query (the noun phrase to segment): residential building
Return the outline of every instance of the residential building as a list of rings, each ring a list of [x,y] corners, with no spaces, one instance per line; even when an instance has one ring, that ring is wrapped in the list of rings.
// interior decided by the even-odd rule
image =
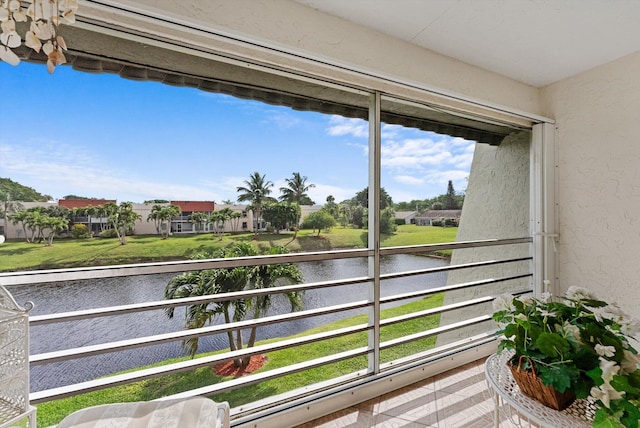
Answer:
[[[462,210],[426,210],[415,218],[415,224],[422,226],[431,226],[435,225],[442,226],[448,225],[453,226],[458,226],[460,221]]]
[[[395,214],[395,219],[404,221],[404,224],[416,224],[416,222],[417,212],[413,211],[396,211]]]

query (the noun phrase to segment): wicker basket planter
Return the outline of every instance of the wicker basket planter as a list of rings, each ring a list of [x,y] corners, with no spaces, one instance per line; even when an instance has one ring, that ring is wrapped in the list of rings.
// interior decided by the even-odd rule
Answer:
[[[510,360],[507,364],[511,372],[516,383],[523,394],[538,401],[546,406],[556,410],[563,410],[569,406],[575,401],[576,397],[574,393],[568,389],[563,393],[558,391],[550,385],[544,385],[535,371],[535,367],[530,359],[529,362],[531,370],[522,369],[522,362],[525,356],[520,356],[517,365]]]

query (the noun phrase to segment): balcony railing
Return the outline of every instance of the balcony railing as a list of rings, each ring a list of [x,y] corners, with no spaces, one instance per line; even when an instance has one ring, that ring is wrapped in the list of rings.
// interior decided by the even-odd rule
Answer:
[[[490,321],[490,303],[496,296],[496,288],[516,294],[531,292],[532,256],[490,259],[436,267],[398,271],[236,292],[168,300],[149,301],[118,306],[82,309],[66,312],[30,316],[30,330],[49,325],[69,326],[81,320],[89,320],[93,323],[119,316],[256,297],[315,290],[331,294],[341,287],[365,284],[367,295],[357,295],[345,302],[288,313],[279,313],[255,319],[209,325],[195,329],[184,329],[139,337],[102,341],[88,345],[40,352],[29,356],[32,370],[39,366],[74,363],[89,357],[111,355],[136,349],[144,353],[144,348],[196,338],[212,337],[243,329],[281,325],[328,315],[357,313],[366,316],[366,321],[323,331],[262,342],[253,347],[234,351],[226,351],[119,373],[32,392],[29,399],[35,404],[214,365],[236,359],[288,349],[302,350],[305,345],[316,343],[330,344],[333,339],[364,333],[366,338],[355,341],[356,345],[317,357],[213,384],[183,391],[170,396],[175,398],[201,395],[215,397],[232,390],[349,360],[354,362],[354,369],[311,384],[300,385],[288,392],[254,402],[232,403],[232,425],[240,425],[263,418],[268,418],[284,410],[354,388],[359,388],[426,363],[440,361],[466,349],[494,343],[493,329],[481,327]],[[366,258],[370,267],[376,263],[374,250],[359,249],[293,254],[52,270],[0,274],[0,283],[6,286],[46,283],[161,274],[245,266]],[[445,250],[458,250],[509,245],[525,247],[515,254],[530,254],[531,238],[494,239],[443,244],[382,248],[379,253],[381,257],[398,254],[422,254]],[[388,281],[401,278],[424,282],[430,274],[478,271],[483,277],[405,292],[388,291],[383,297],[379,290]],[[457,293],[466,297],[451,302],[445,299],[442,305],[413,312],[381,317],[382,308],[443,294],[450,295]],[[435,326],[394,337],[384,337],[381,333],[387,327],[454,313],[454,322],[440,320]],[[437,337],[436,347],[408,352],[401,347]],[[466,329],[475,333],[462,339],[440,340],[447,335]],[[503,274],[485,275],[495,268]]]

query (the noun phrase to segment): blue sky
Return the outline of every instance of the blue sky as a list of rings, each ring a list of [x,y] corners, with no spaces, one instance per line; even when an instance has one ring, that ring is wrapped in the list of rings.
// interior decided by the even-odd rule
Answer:
[[[48,74],[45,66],[22,62],[16,68],[0,61],[0,91],[3,104],[0,110],[0,176],[11,179],[56,199],[71,194],[124,201],[141,202],[149,199],[235,201],[238,195],[236,190],[255,170],[274,183],[272,196],[279,197],[279,189],[294,172],[299,172],[316,186],[308,192],[313,201],[322,205],[330,194],[339,202],[352,197],[367,186],[367,163],[368,125],[365,121],[318,113],[305,112],[193,89],[150,82],[136,82],[108,74],[92,74],[77,72],[66,66],[57,67],[53,75]],[[393,125],[384,125],[382,132],[382,185],[396,202],[430,198],[446,192],[448,180],[452,180],[457,192],[465,189],[475,143],[460,139]]]

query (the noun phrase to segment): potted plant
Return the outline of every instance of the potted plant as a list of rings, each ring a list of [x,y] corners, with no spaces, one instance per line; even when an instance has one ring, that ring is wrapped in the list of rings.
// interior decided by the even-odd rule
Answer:
[[[514,378],[525,394],[539,398],[525,391],[535,381],[540,382],[540,388],[549,388],[561,395],[573,395],[580,399],[592,398],[598,406],[592,425],[599,428],[628,427],[638,427],[640,420],[640,373],[638,352],[631,344],[640,330],[640,322],[624,313],[617,305],[600,300],[586,289],[574,286],[569,288],[564,298],[553,299],[549,292],[539,297],[503,295],[495,299],[493,319],[501,326],[498,333],[503,335],[497,351],[511,350],[515,354],[509,361]],[[520,385],[519,378],[521,371],[526,377],[524,385]],[[547,390],[539,395],[545,396],[550,395]]]

